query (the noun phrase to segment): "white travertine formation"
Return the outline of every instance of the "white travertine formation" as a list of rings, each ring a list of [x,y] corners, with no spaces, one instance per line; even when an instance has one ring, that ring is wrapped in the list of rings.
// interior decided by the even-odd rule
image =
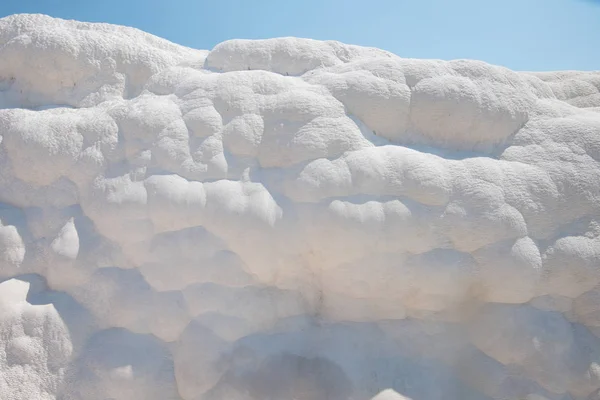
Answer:
[[[580,400],[600,397],[600,72],[521,73],[475,61],[406,60],[381,50],[294,38],[224,42],[209,52],[185,48],[131,28],[54,19],[40,15],[15,15],[0,20],[0,399],[123,400],[347,400],[388,399],[435,400]]]

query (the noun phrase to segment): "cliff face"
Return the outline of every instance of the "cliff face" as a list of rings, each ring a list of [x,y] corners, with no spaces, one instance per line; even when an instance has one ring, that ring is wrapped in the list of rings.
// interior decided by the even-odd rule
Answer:
[[[377,49],[294,38],[223,42],[210,51],[191,50],[130,28],[66,21],[39,15],[18,15],[0,19],[0,282],[0,399],[289,400],[397,399],[405,396],[414,400],[597,399],[600,378],[600,72],[519,73],[477,61],[408,60]]]

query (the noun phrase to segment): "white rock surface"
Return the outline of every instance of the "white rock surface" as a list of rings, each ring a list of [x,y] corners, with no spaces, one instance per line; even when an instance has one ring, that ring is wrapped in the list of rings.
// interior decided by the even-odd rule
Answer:
[[[100,400],[173,399],[196,400],[529,399],[570,400],[597,399],[600,384],[600,72],[521,73],[475,61],[406,60],[381,50],[294,38],[223,42],[210,51],[188,49],[131,28],[60,20],[40,15],[15,15],[0,20],[0,400]]]

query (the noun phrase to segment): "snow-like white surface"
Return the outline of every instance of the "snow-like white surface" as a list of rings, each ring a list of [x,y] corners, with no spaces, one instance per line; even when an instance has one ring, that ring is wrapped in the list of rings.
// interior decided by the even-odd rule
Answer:
[[[227,400],[300,400],[597,399],[600,377],[600,72],[521,73],[475,61],[407,60],[377,49],[293,38],[224,42],[209,52],[181,47],[131,28],[60,20],[38,15],[19,15],[0,19],[0,282],[0,400],[62,399]]]

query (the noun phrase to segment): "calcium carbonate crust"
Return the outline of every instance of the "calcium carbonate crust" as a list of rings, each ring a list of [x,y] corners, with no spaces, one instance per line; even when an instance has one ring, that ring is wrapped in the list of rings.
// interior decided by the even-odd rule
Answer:
[[[600,72],[521,73],[480,62],[403,59],[381,50],[304,39],[230,40],[208,52],[185,48],[131,28],[60,20],[40,15],[17,15],[0,19],[0,282],[0,399],[248,400],[395,399],[597,399],[600,381]]]

